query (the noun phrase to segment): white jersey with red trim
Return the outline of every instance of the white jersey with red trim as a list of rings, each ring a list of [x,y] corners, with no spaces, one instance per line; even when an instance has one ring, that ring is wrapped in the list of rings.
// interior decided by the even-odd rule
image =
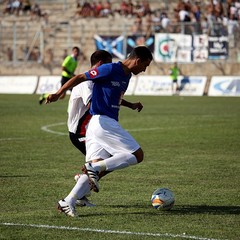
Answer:
[[[91,81],[87,81],[80,84],[79,84],[73,88],[70,97],[68,107],[68,121],[67,123],[69,132],[76,133],[78,127],[80,119],[82,118],[88,109],[88,104],[92,97],[93,82]]]

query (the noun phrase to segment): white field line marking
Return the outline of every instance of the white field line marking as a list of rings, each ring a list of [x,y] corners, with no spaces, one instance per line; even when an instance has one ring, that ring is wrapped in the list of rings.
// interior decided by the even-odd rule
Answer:
[[[58,123],[47,125],[41,127],[41,130],[54,134],[61,135],[68,135],[68,133],[65,133],[51,130],[50,128],[56,126],[64,125],[67,123],[63,122],[59,122],[61,123]],[[147,131],[152,131],[164,129],[164,130],[168,129],[172,129],[172,126],[171,128],[161,127],[155,127],[153,128],[147,128],[131,129],[127,129],[125,130],[130,132]],[[186,127],[181,127],[184,128]]]
[[[201,240],[219,240],[221,239],[208,238],[193,236],[184,234],[179,234],[161,233],[157,233],[137,232],[124,231],[110,230],[98,229],[84,228],[74,227],[46,225],[29,224],[11,223],[0,223],[0,225],[11,226],[25,227],[40,228],[51,229],[66,230],[77,231],[94,232],[112,234],[132,235],[139,235],[144,236],[159,237],[178,238],[190,239]]]
[[[41,127],[41,130],[51,133],[59,135],[69,135],[66,133],[60,132],[51,130],[48,128],[52,127],[66,124],[66,122],[59,122],[61,123],[57,123],[44,126]]]

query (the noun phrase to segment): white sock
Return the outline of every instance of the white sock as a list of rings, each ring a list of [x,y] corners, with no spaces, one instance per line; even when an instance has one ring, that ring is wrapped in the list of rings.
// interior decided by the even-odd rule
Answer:
[[[65,199],[65,201],[69,203],[74,206],[76,205],[76,200],[79,199],[80,199],[87,194],[90,190],[89,178],[88,177],[86,174],[81,174],[80,177],[75,185],[69,194]]]
[[[119,153],[117,154],[104,160],[102,160],[98,162],[92,163],[92,167],[97,171],[100,172],[105,170],[107,171],[111,171],[128,167],[128,166],[137,164],[138,163],[136,158],[133,154],[129,153]]]

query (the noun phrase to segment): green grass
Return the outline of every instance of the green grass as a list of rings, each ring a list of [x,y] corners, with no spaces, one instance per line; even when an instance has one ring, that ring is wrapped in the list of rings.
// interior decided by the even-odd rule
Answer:
[[[77,208],[81,216],[78,220],[71,218],[57,212],[55,206],[57,201],[68,194],[74,184],[73,177],[84,162],[84,158],[71,144],[68,138],[66,124],[51,126],[50,130],[67,134],[63,135],[50,133],[42,130],[43,126],[59,123],[66,122],[67,115],[66,111],[68,97],[61,101],[48,105],[38,106],[38,95],[0,95],[0,164],[0,198],[1,202],[0,225],[0,239],[97,239],[112,239],[116,240],[125,239],[184,239],[190,239],[192,235],[198,240],[205,238],[239,240],[240,216],[240,98],[178,97],[126,97],[131,101],[141,101],[144,106],[143,112],[139,113],[125,108],[121,108],[120,121],[123,127],[129,130],[142,147],[145,153],[145,159],[141,164],[114,172],[100,181],[101,189],[99,194],[93,193],[90,199],[97,204],[97,208]],[[155,210],[151,205],[150,199],[153,191],[159,187],[169,187],[174,191],[176,198],[175,206],[171,211],[165,212]],[[70,229],[61,229],[45,227],[39,228],[40,225],[65,227]],[[106,231],[98,232],[92,229],[119,231],[110,233]],[[21,225],[9,226],[3,225],[3,223],[12,223]],[[124,230],[133,234],[124,234]],[[136,236],[136,232],[144,234]]]

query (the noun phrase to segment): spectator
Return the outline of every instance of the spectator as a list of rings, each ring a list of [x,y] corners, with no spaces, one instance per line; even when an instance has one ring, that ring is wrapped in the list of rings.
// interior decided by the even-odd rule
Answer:
[[[191,5],[188,0],[182,1],[184,0],[179,0],[179,1],[176,8],[174,8],[175,14],[175,16],[178,22],[190,22],[191,20],[190,14],[191,12]]]
[[[192,5],[191,12],[193,13],[194,19],[196,22],[200,22],[201,20],[201,11],[199,3],[194,3],[196,4]]]
[[[22,6],[22,2],[21,2],[18,0],[14,0],[12,3],[12,13],[14,13],[18,16],[19,15],[19,11],[20,11]]]
[[[179,15],[178,18],[180,22],[190,22],[191,21],[190,14],[186,9],[187,8],[183,8],[179,10],[178,15]]]
[[[101,16],[103,17],[107,17],[111,15],[112,17],[113,15],[113,13],[111,4],[112,3],[108,0],[103,4],[103,8],[101,12]]]
[[[34,4],[31,10],[31,16],[32,20],[39,20],[42,15],[42,11],[39,5],[38,4]]]
[[[145,18],[145,22],[146,30],[145,28],[146,39],[148,39],[152,34],[152,15],[150,11],[149,14],[148,12]]]
[[[161,28],[161,12],[158,10],[157,10],[153,12],[152,19],[153,27],[153,31],[157,33],[160,32]]]
[[[136,1],[136,4],[134,9],[134,13],[141,17],[143,17],[145,14],[145,9],[143,4],[142,4],[138,1]]]
[[[8,0],[5,8],[3,12],[3,14],[7,14],[5,13],[9,14],[12,14],[12,1],[10,0]]]
[[[170,19],[168,17],[167,13],[163,12],[165,13],[162,13],[161,26],[164,32],[171,32],[170,23]]]
[[[29,12],[30,14],[31,10],[31,4],[30,0],[23,0],[22,6],[22,10],[24,14],[28,13]]]
[[[216,1],[214,5],[214,11],[217,16],[222,17],[224,14],[223,6],[221,1]]]
[[[133,16],[134,14],[134,5],[132,1],[133,0],[129,0],[128,3],[128,14],[129,16]]]
[[[120,15],[125,16],[127,16],[129,14],[129,10],[127,2],[124,0],[122,0],[120,6]]]
[[[83,18],[89,17],[93,16],[93,13],[94,9],[91,5],[90,3],[86,2],[85,1],[83,5],[80,13]]]
[[[202,34],[209,34],[209,26],[207,17],[204,16],[203,20],[201,22],[201,30]]]
[[[187,34],[191,34],[192,32],[192,28],[191,24],[187,24],[191,22],[190,12],[189,9],[189,5],[183,4],[180,9],[178,13],[178,21],[184,24],[181,24],[181,33]]]
[[[80,3],[78,1],[75,14],[75,17],[80,17],[82,12],[82,7]]]
[[[191,9],[193,16],[193,21],[195,22],[194,27],[195,25],[195,33],[200,34],[202,33],[201,22],[201,12],[199,3],[194,3],[196,4],[192,5],[192,9]]]
[[[239,31],[239,24],[237,20],[234,16],[235,15],[230,15],[227,26],[228,28],[228,35],[231,36],[233,35]]]
[[[143,33],[143,29],[142,18],[138,15],[137,15],[134,21],[134,23],[132,27],[132,31],[133,35],[138,36],[142,35]]]
[[[101,17],[102,12],[103,8],[103,6],[102,1],[100,1],[96,4],[95,9],[95,17]]]
[[[142,3],[142,4],[144,11],[144,16],[148,15],[147,14],[152,12],[150,6],[150,5],[148,0],[143,0]]]

